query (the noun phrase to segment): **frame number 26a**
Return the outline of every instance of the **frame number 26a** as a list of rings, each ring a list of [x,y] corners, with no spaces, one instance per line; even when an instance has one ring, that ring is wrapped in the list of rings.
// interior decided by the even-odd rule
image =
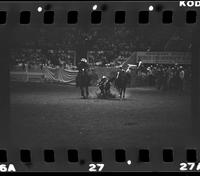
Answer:
[[[104,164],[89,164],[89,171],[92,172],[101,172],[103,170],[104,166]]]

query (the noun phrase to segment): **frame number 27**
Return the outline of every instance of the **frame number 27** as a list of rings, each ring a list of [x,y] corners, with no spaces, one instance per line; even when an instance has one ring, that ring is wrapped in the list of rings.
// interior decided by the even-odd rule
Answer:
[[[89,171],[92,172],[101,172],[103,170],[104,166],[104,164],[89,164]]]

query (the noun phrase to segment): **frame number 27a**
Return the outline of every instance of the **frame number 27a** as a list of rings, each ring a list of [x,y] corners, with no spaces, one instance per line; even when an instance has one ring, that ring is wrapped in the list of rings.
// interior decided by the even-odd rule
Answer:
[[[104,166],[104,164],[95,164],[91,163],[93,164],[89,164],[89,171],[92,172],[101,172],[103,170]]]
[[[200,171],[200,163],[189,162],[187,163],[180,163],[180,169],[179,167],[180,171],[192,171],[197,170],[195,171]]]

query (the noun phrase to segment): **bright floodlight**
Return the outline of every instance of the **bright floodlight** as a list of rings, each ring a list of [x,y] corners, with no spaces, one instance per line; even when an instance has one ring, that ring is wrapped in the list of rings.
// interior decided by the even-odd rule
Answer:
[[[38,7],[37,10],[38,12],[42,12],[42,7]]]
[[[93,5],[92,9],[95,10],[97,9],[97,5]]]
[[[131,160],[128,160],[127,163],[129,166],[131,164]]]
[[[150,7],[149,5],[149,11],[153,11],[154,9],[155,8],[151,5]]]

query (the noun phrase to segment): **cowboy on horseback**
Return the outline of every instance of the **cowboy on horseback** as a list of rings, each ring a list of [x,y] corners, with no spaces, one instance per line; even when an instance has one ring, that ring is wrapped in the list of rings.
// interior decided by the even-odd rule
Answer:
[[[119,71],[117,73],[117,79],[121,73],[124,72],[125,72],[125,71],[121,65],[119,68]]]
[[[118,90],[119,86],[119,83],[120,79],[119,79],[121,75],[124,75],[125,71],[121,65],[119,68],[119,71],[117,73],[115,85]]]
[[[130,78],[131,80],[130,74],[130,70],[126,69],[128,70],[124,70],[122,66],[120,66],[119,69],[120,69],[117,73],[117,75],[115,81],[115,86],[119,92],[120,98],[121,100],[121,98],[125,98],[125,92],[127,87],[130,83]]]
[[[88,74],[89,66],[86,59],[84,58],[82,58],[80,62],[77,67],[78,67],[78,71],[79,71],[76,79],[77,87],[80,87],[81,92],[81,96],[84,98],[88,98],[89,94],[88,88],[90,83],[89,75]],[[85,94],[86,92],[86,96]]]
[[[89,66],[87,62],[87,59],[84,58],[83,57],[78,65],[78,68],[79,72],[83,69],[87,70],[88,72]]]

